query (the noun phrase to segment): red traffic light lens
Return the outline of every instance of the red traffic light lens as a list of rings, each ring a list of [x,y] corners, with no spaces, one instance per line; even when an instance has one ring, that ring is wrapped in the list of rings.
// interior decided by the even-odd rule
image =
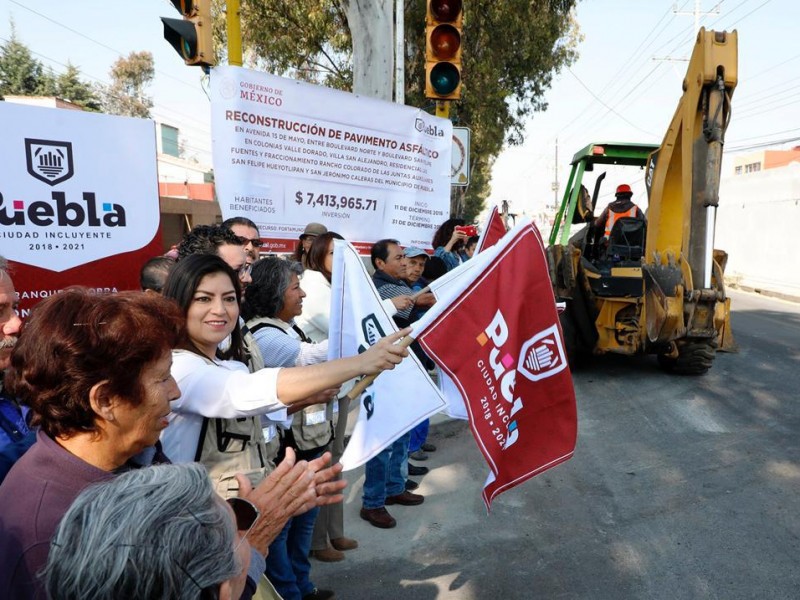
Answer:
[[[430,45],[432,53],[440,60],[451,60],[457,53],[461,44],[461,37],[457,29],[450,25],[438,25],[431,33]]]
[[[455,20],[461,12],[463,4],[461,0],[430,0],[430,11],[435,18],[439,21],[446,22],[451,22]]]
[[[458,70],[452,63],[446,62],[439,62],[430,70],[430,84],[436,94],[443,96],[453,93],[460,83],[460,74]]]

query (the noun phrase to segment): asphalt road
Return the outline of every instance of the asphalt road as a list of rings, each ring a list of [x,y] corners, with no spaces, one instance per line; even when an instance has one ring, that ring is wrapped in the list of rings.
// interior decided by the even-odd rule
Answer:
[[[394,530],[378,530],[358,518],[363,469],[350,473],[345,512],[347,534],[359,540],[361,548],[347,553],[347,560],[332,565],[313,561],[313,577],[319,587],[335,589],[339,599],[437,599],[562,598],[767,599],[800,598],[800,518],[798,508],[800,477],[800,305],[741,292],[733,294],[733,329],[741,350],[738,354],[719,354],[711,371],[700,378],[662,374],[653,358],[602,357],[574,376],[579,412],[579,434],[575,458],[500,496],[487,516],[479,493],[488,471],[464,422],[440,421],[432,429],[431,439],[439,448],[426,463],[433,470],[420,481],[426,503],[417,507],[389,507],[399,524]]]

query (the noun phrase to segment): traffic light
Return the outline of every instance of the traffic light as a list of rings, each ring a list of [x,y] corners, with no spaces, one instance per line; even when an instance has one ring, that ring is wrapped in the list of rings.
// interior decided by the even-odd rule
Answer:
[[[213,47],[211,9],[211,0],[170,0],[177,10],[183,15],[183,19],[161,18],[164,26],[164,37],[182,57],[187,65],[195,65],[203,67],[211,66],[215,63]]]
[[[426,98],[438,100],[457,100],[461,98],[461,67],[462,45],[463,0],[427,0],[426,25],[426,71],[425,92]]]

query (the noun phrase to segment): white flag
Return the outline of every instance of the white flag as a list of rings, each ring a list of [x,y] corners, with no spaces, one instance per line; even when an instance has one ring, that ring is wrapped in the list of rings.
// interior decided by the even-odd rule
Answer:
[[[411,352],[395,369],[383,372],[361,396],[358,420],[341,461],[345,472],[362,465],[423,420],[445,408],[445,399],[415,355]],[[356,355],[385,336],[397,331],[396,325],[387,312],[364,265],[353,246],[343,240],[335,240],[332,285],[332,295],[329,328],[329,359]]]

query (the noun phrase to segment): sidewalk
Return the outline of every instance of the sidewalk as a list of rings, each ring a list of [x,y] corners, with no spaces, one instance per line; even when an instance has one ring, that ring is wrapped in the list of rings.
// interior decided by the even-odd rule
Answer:
[[[427,461],[415,463],[431,470],[426,476],[414,478],[420,485],[415,492],[425,496],[425,502],[417,507],[391,506],[387,508],[398,521],[396,528],[386,530],[375,528],[359,517],[364,476],[363,467],[344,474],[349,483],[345,493],[345,530],[347,536],[358,540],[360,548],[346,553],[346,559],[339,563],[323,563],[312,559],[312,579],[318,587],[335,590],[337,599],[361,600],[384,598],[391,599],[469,599],[474,596],[466,590],[459,590],[457,582],[464,561],[447,550],[448,546],[461,545],[465,540],[464,532],[474,528],[476,521],[486,521],[486,511],[479,491],[488,469],[475,444],[466,421],[454,420],[440,414],[433,417],[428,441],[438,446]]]

